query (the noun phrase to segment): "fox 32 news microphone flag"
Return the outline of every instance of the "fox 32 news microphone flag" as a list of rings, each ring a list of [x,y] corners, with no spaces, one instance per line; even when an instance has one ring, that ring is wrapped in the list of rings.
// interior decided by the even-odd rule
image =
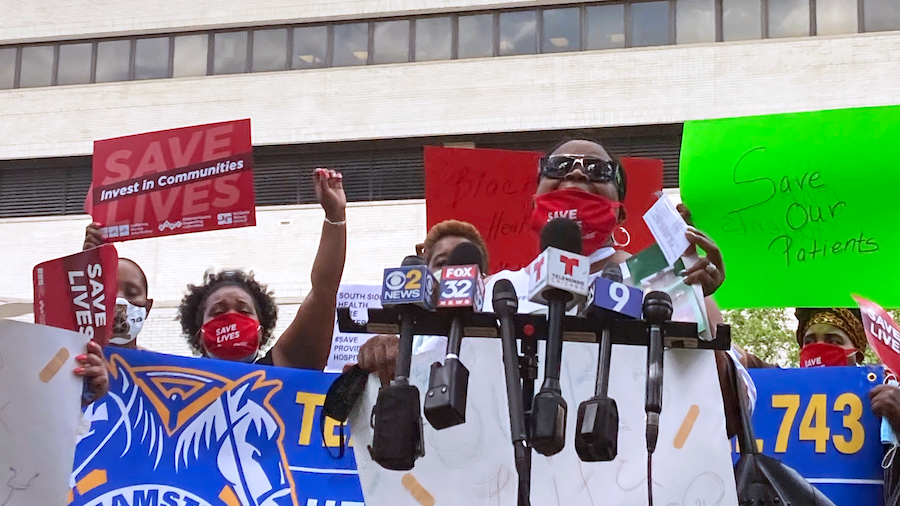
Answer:
[[[34,268],[33,273],[35,323],[83,333],[102,346],[106,346],[113,331],[117,285],[117,272],[118,260],[116,248],[111,245],[105,245],[68,256],[41,263]]]
[[[335,376],[318,372],[261,366],[217,360],[176,357],[135,350],[107,349],[110,371],[110,394],[85,408],[84,417],[89,426],[78,437],[68,505],[77,506],[285,506],[364,506],[352,451],[341,458],[333,458],[339,444],[338,423],[327,418],[324,427],[318,425],[327,388]]]
[[[94,145],[92,181],[85,203],[85,212],[101,225],[104,241],[119,241],[255,225],[255,204],[250,119],[180,128],[96,141]]]

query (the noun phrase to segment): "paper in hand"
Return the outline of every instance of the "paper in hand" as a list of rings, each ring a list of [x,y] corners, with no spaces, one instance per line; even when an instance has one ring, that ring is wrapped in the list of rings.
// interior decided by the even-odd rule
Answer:
[[[675,263],[688,248],[690,244],[686,237],[687,225],[672,203],[665,195],[661,195],[658,201],[644,214],[643,218],[662,251],[669,265],[673,267]]]

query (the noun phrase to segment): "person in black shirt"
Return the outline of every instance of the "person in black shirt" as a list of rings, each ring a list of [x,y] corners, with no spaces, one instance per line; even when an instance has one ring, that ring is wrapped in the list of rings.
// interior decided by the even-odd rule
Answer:
[[[316,195],[325,212],[325,221],[316,258],[311,273],[312,288],[299,308],[293,321],[268,352],[260,358],[259,353],[271,341],[277,318],[277,309],[272,292],[255,280],[252,273],[234,270],[206,274],[204,283],[198,286],[190,285],[179,309],[179,319],[186,339],[195,353],[207,357],[277,366],[321,370],[326,366],[333,333],[337,295],[346,257],[345,197],[341,174],[332,170],[316,169],[314,176]]]

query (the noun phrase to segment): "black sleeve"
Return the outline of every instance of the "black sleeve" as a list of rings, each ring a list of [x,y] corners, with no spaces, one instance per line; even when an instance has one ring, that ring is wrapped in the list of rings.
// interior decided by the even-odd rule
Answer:
[[[258,365],[263,365],[274,366],[272,354],[272,349],[268,349],[270,350],[262,357],[253,362]]]

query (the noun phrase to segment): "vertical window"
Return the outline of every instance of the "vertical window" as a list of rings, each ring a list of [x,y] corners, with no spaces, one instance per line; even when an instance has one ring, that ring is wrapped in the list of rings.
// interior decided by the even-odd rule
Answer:
[[[676,0],[676,44],[715,42],[716,38],[714,0]]]
[[[442,60],[451,58],[452,32],[451,19],[448,15],[444,17],[434,17],[417,19],[415,23],[415,60],[419,61]]]
[[[333,66],[342,66],[363,65],[367,63],[368,55],[368,23],[351,23],[347,24],[339,24],[334,26],[334,43]]]
[[[768,36],[772,38],[809,36],[810,32],[810,23],[809,0],[779,0],[768,2]]]
[[[458,58],[466,58],[485,57],[493,55],[493,14],[482,14],[480,15],[460,16],[458,19]]]
[[[864,27],[866,32],[894,30],[900,29],[900,1],[896,0],[865,0],[863,9],[864,13]]]
[[[15,75],[16,53],[16,48],[0,48],[0,89],[9,89],[13,88]]]
[[[587,49],[601,49],[620,48],[625,46],[624,13],[624,4],[609,4],[588,7],[586,11]]]
[[[207,74],[208,58],[208,35],[204,34],[175,37],[173,77],[203,76]]]
[[[158,79],[167,77],[168,73],[169,51],[169,37],[157,37],[159,38],[138,39],[136,42],[135,53],[135,63],[134,78],[137,80],[148,79]]]
[[[131,51],[131,40],[120,40],[116,41],[99,42],[97,47],[96,82],[107,82],[128,80],[129,74]]]
[[[247,56],[248,34],[245,30],[238,32],[222,32],[214,34],[214,50],[213,54],[214,58],[213,74],[229,74],[246,72],[247,66]]]
[[[760,0],[723,0],[723,37],[725,41],[730,41],[756,39],[761,38],[761,9]]]
[[[816,29],[818,35],[827,35],[856,33],[858,30],[858,17],[857,0],[816,0]]]
[[[409,33],[410,29],[408,20],[392,21],[378,22],[374,23],[373,46],[373,62],[378,64],[387,63],[400,63],[409,61]]]
[[[500,13],[499,18],[499,30],[500,34],[499,51],[500,56],[512,55],[532,54],[537,52],[536,43],[536,11],[516,11]]]
[[[670,41],[669,18],[669,1],[653,1],[651,2],[637,2],[631,4],[631,43],[632,47],[667,45]]]
[[[297,69],[316,68],[325,66],[326,62],[327,48],[327,26],[313,26],[311,27],[299,27],[294,29],[293,39],[292,68]]]
[[[581,37],[580,8],[561,8],[559,9],[545,9],[542,13],[542,45],[541,52],[547,53],[579,50],[581,45]]]
[[[253,35],[251,66],[251,72],[259,72],[285,70],[287,67],[287,29],[268,29],[266,30],[254,30]]]
[[[52,76],[54,53],[54,47],[50,45],[43,45],[41,46],[27,46],[22,48],[22,57],[19,86],[23,88],[32,87],[50,86],[52,82]]]
[[[59,52],[57,76],[57,85],[70,85],[90,83],[91,75],[92,53],[93,43],[80,43],[78,44],[64,44],[60,45]]]

